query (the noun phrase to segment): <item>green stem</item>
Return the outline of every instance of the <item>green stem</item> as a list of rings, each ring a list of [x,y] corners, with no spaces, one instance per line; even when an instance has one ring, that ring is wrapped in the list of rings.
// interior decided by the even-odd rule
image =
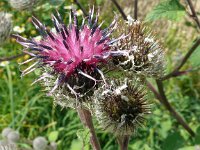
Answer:
[[[13,94],[13,90],[12,77],[9,65],[6,65],[6,69],[8,77],[8,81],[7,82],[9,83],[7,83],[9,91],[10,106],[11,109],[10,110],[12,118],[12,125],[14,122],[14,103]]]

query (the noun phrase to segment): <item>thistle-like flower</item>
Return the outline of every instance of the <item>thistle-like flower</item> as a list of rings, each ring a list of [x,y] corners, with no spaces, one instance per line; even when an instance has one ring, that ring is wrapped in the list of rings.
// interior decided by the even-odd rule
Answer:
[[[163,68],[164,64],[163,55],[163,51],[157,40],[152,35],[151,31],[148,30],[140,21],[134,20],[133,20],[129,15],[127,23],[121,22],[121,26],[125,27],[123,28],[118,28],[118,34],[125,33],[128,35],[117,43],[117,48],[122,51],[127,52],[122,56],[116,56],[113,60],[114,64],[121,66],[124,69],[130,72],[147,77],[151,77],[160,78],[163,74]]]
[[[12,29],[12,26],[11,15],[7,13],[1,12],[0,13],[0,45],[4,43],[9,36]]]
[[[127,81],[126,79],[125,83],[119,82],[114,82],[112,81],[110,86],[105,88],[100,88],[96,91],[95,92],[95,103],[94,110],[98,121],[99,121],[100,125],[103,129],[116,134],[117,135],[130,135],[135,132],[138,127],[139,126],[143,125],[143,124],[145,120],[145,115],[150,113],[150,107],[146,100],[145,96],[146,94],[144,89],[138,84],[135,83],[138,81]]]
[[[115,19],[107,29],[101,30],[102,23],[98,25],[98,12],[94,19],[94,8],[90,11],[86,24],[86,19],[83,20],[80,26],[78,22],[76,12],[72,10],[69,17],[69,25],[65,26],[63,22],[59,13],[55,17],[53,14],[52,19],[56,30],[56,34],[46,29],[46,27],[37,19],[34,16],[32,20],[35,26],[40,32],[43,37],[42,40],[38,41],[31,39],[29,40],[18,35],[14,35],[18,42],[25,47],[24,52],[32,56],[32,58],[21,64],[27,63],[31,61],[37,61],[29,67],[23,71],[22,75],[26,75],[34,70],[38,67],[43,68],[43,75],[36,81],[44,80],[44,84],[50,91],[49,93],[54,95],[57,103],[62,105],[73,104],[75,103],[68,100],[76,98],[74,99],[81,101],[80,97],[81,98],[85,96],[92,96],[94,89],[98,87],[98,84],[105,80],[102,72],[99,67],[100,65],[105,64],[108,59],[110,58],[111,54],[110,46],[118,40],[116,39],[111,40],[109,36],[115,27],[116,22]],[[28,48],[31,51],[27,51]]]
[[[12,8],[13,7],[15,9],[20,10],[24,10],[29,9],[36,5],[37,4],[39,0],[9,0],[9,2]]]

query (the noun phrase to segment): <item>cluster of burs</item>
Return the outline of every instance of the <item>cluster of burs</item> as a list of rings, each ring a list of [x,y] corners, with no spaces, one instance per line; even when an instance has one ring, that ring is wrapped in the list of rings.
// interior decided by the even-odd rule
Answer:
[[[150,114],[150,106],[148,98],[148,92],[145,87],[146,78],[154,78],[158,79],[163,75],[164,55],[162,48],[154,37],[151,31],[140,22],[133,19],[129,16],[126,21],[120,21],[117,16],[112,23],[106,28],[101,27],[103,23],[99,23],[99,13],[95,14],[93,9],[91,9],[88,16],[80,23],[77,18],[76,10],[71,10],[69,17],[69,26],[65,25],[60,14],[52,15],[52,19],[54,27],[53,30],[49,30],[37,19],[33,16],[32,21],[36,28],[41,34],[42,38],[40,41],[33,38],[29,40],[18,35],[13,35],[19,43],[25,47],[23,51],[33,57],[21,64],[35,62],[22,72],[23,76],[39,68],[44,72],[34,83],[41,80],[49,95],[53,96],[55,103],[65,107],[70,107],[76,109],[80,107],[87,109],[95,116],[102,127],[107,130],[115,134],[130,135],[135,132],[138,127],[144,124],[146,114]],[[0,43],[2,43],[9,37],[12,27],[12,23],[10,15],[0,11]],[[10,5],[17,10],[23,10],[31,8],[38,3],[38,0],[9,0]]]
[[[148,98],[148,92],[145,87],[146,78],[154,78],[158,79],[162,77],[164,69],[163,50],[159,43],[155,38],[151,31],[142,23],[133,19],[129,16],[126,21],[122,21],[116,16],[111,24],[107,28],[103,28],[102,24],[99,20],[99,13],[94,14],[94,8],[89,11],[88,16],[81,21],[77,17],[76,10],[71,10],[69,17],[69,24],[65,25],[59,13],[52,15],[52,19],[54,27],[53,30],[48,30],[37,18],[33,17],[32,20],[36,28],[41,34],[42,40],[28,39],[15,34],[16,41],[24,46],[27,51],[23,51],[33,57],[21,64],[25,64],[33,62],[29,67],[22,72],[22,76],[27,74],[38,68],[42,70],[42,74],[34,83],[40,81],[47,90],[48,95],[53,96],[55,104],[74,109],[81,108],[89,110],[93,116],[97,119],[102,128],[117,135],[132,135],[138,127],[143,125],[146,117],[150,112],[150,106]]]
[[[11,128],[7,127],[2,130],[0,142],[0,149],[3,150],[16,150],[18,149],[17,145],[23,144],[27,143],[26,144],[27,149],[40,150],[56,150],[57,148],[57,144],[55,142],[51,142],[47,141],[45,137],[39,136],[32,140],[33,141],[25,139],[24,139],[20,137],[20,133]]]

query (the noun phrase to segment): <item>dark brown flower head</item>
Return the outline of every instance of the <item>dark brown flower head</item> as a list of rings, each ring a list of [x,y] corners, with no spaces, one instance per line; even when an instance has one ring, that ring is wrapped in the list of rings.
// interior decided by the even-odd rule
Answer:
[[[136,84],[136,81],[126,81],[125,83],[119,82],[112,82],[110,86],[106,88],[102,88],[97,90],[95,93],[96,98],[95,105],[95,109],[97,118],[101,126],[105,129],[116,134],[117,135],[129,135],[136,131],[136,129],[144,123],[145,119],[145,115],[150,113],[150,107],[146,100],[145,96],[146,94],[143,88],[138,84]]]
[[[150,77],[153,77],[158,78],[162,76],[163,72],[163,51],[157,40],[156,41],[153,35],[152,37],[151,31],[147,31],[149,30],[139,21],[135,21],[130,17],[128,17],[128,22],[125,23],[120,21],[119,26],[123,26],[125,28],[118,28],[118,34],[125,33],[127,36],[119,41],[116,46],[118,50],[122,50],[125,52],[123,56],[116,56],[113,60],[114,64],[121,66],[124,69],[133,73]]]

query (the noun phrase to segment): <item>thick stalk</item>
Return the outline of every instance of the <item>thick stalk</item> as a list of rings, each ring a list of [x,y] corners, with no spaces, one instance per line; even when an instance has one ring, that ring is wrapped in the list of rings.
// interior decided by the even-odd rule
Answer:
[[[123,136],[118,136],[117,139],[118,143],[120,147],[120,150],[128,150],[129,138],[131,136],[125,135]]]
[[[74,3],[78,4],[77,5],[82,11],[84,15],[84,16],[88,16],[88,14],[84,7],[83,7],[79,1],[80,0],[74,0]]]
[[[138,18],[138,0],[135,0],[134,3],[134,19],[137,20]]]
[[[159,92],[157,92],[157,90],[148,82],[147,81],[147,85],[152,92],[153,92],[155,96],[166,108],[171,114],[171,115],[175,117],[173,118],[177,118],[176,119],[185,129],[191,136],[195,136],[195,133],[194,132],[185,121],[171,105],[168,100],[165,94],[163,85],[162,81],[156,80],[156,81],[158,88]]]
[[[162,78],[162,80],[166,80],[172,77],[178,76],[177,75],[179,71],[187,61],[190,57],[200,44],[200,37],[199,37],[194,44],[189,50],[180,62],[179,66],[178,64],[177,66],[172,72]]]
[[[192,14],[191,15],[191,16],[198,26],[199,30],[200,28],[200,22],[198,18],[197,14],[195,10],[191,0],[186,0],[188,4]]]
[[[83,125],[89,129],[91,135],[90,140],[91,144],[93,148],[93,150],[101,150],[99,142],[95,132],[94,126],[93,125],[91,113],[87,110],[83,108],[79,107],[77,110],[81,121],[83,124]]]
[[[124,20],[128,20],[126,15],[123,10],[120,6],[116,0],[112,0],[113,4],[114,3],[118,10],[121,14]]]

